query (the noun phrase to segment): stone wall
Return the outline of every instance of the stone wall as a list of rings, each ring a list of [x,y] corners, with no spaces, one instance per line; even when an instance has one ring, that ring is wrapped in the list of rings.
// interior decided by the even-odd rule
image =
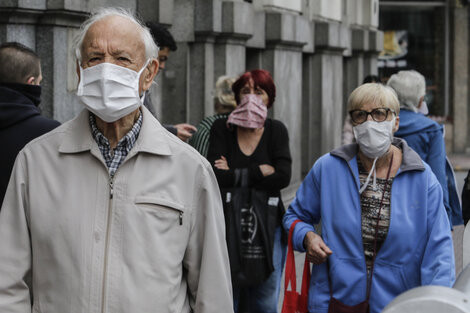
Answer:
[[[42,59],[44,81],[42,110],[45,114],[63,122],[75,116],[82,109],[74,94],[77,85],[76,64],[71,51],[72,40],[80,24],[92,9],[103,6],[122,6],[137,11],[144,20],[165,23],[177,41],[178,49],[172,52],[164,72],[159,74],[152,89],[154,105],[163,123],[189,122],[196,125],[203,117],[213,114],[212,91],[219,75],[238,75],[248,69],[263,68],[272,72],[277,88],[277,97],[271,115],[285,124],[289,131],[291,152],[293,159],[293,173],[291,186],[284,191],[286,203],[290,200],[303,177],[318,157],[341,144],[341,131],[345,113],[345,100],[350,91],[358,85],[366,74],[376,73],[376,57],[382,44],[381,32],[377,31],[378,0],[254,0],[250,2],[238,0],[67,0],[9,0],[0,2],[0,42],[18,41],[36,50]]]

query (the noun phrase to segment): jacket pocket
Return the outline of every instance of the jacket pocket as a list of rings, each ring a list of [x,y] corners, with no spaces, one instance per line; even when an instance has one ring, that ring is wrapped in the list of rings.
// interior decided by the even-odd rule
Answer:
[[[411,268],[405,272],[405,265],[400,265],[402,266],[386,263],[381,260],[377,260],[374,272],[374,278],[376,281],[376,283],[381,285],[383,290],[386,290],[390,295],[390,297],[394,297],[403,292],[419,285],[419,271],[410,264],[406,264]]]
[[[342,302],[347,305],[355,305],[365,300],[366,299],[367,283],[366,267],[364,258],[332,258],[330,265],[330,274],[333,291],[333,296]]]
[[[185,214],[184,206],[178,203],[165,199],[156,197],[146,196],[137,196],[135,199],[135,205],[144,210],[148,213],[160,219],[164,219],[170,221],[175,220],[179,225],[183,225],[184,219],[185,219],[184,212]]]
[[[330,298],[328,278],[327,273],[327,267],[325,262],[321,264],[312,266],[312,274],[310,282],[309,290],[308,294],[309,294],[308,306],[309,312],[327,311]]]

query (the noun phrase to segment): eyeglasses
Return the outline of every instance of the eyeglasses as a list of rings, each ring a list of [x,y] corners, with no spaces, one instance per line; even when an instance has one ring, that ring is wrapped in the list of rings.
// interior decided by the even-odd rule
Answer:
[[[390,112],[394,114],[395,114],[395,111],[391,109],[387,108],[376,108],[369,112],[368,111],[360,110],[353,110],[349,111],[350,116],[353,122],[357,124],[361,124],[363,123],[368,119],[368,115],[371,115],[373,120],[377,122],[381,122],[386,120],[387,119]]]

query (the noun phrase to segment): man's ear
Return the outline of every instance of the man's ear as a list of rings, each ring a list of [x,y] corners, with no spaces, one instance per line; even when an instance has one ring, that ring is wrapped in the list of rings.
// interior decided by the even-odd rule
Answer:
[[[142,87],[143,91],[144,91],[148,90],[151,86],[153,80],[157,74],[159,69],[159,63],[157,59],[152,59],[149,63],[144,71],[143,83]]]
[[[30,85],[34,85],[34,82],[36,78],[33,76],[32,76],[28,78],[26,82],[26,84]]]
[[[80,68],[78,60],[76,62],[76,71],[78,79],[78,81],[79,83],[81,78],[80,75]]]

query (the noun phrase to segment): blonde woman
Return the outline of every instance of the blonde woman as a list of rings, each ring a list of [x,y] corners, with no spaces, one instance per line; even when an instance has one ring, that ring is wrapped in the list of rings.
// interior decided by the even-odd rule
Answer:
[[[236,78],[227,76],[220,76],[216,82],[214,94],[214,106],[216,114],[205,118],[198,124],[197,129],[189,141],[189,144],[201,153],[205,157],[207,157],[210,141],[210,129],[215,121],[222,118],[227,118],[230,113],[236,108],[236,103],[234,94],[232,90],[232,84],[235,82]]]
[[[371,313],[380,312],[395,297],[406,290],[422,285],[434,285],[453,286],[455,272],[453,249],[449,223],[443,202],[442,188],[428,165],[401,139],[392,137],[399,127],[399,115],[400,107],[395,91],[381,84],[369,83],[360,86],[351,93],[348,103],[348,109],[352,122],[356,143],[343,146],[321,157],[315,164],[301,185],[283,220],[286,230],[297,219],[303,221],[295,225],[293,236],[293,247],[299,251],[306,251],[309,261],[314,264],[309,290],[309,312],[338,312],[337,306],[369,308]],[[321,236],[316,233],[313,225],[321,220],[322,228]]]

